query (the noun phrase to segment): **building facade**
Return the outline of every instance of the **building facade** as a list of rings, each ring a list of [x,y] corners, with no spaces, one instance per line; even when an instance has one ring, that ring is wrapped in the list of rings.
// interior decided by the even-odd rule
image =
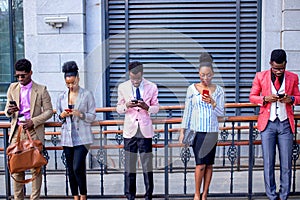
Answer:
[[[212,53],[217,69],[216,81],[225,87],[227,102],[248,102],[249,90],[256,71],[267,69],[271,51],[276,48],[282,48],[286,50],[288,55],[288,69],[300,74],[300,69],[296,66],[300,61],[300,31],[300,0],[228,0],[224,1],[164,0],[149,1],[131,0],[126,1],[108,0],[67,0],[63,1],[55,0],[27,0],[22,2],[24,29],[24,56],[33,62],[33,79],[42,84],[47,85],[54,105],[58,93],[65,89],[64,79],[61,70],[62,63],[71,60],[76,60],[80,69],[80,85],[90,90],[94,93],[98,107],[115,106],[117,85],[127,78],[127,64],[132,60],[141,60],[145,65],[145,77],[157,83],[160,91],[159,98],[163,105],[177,104],[182,102],[185,95],[185,89],[189,84],[198,80],[197,69],[199,54],[204,51]],[[12,74],[11,67],[7,62],[1,66],[2,74],[7,74],[6,79],[0,80],[7,84]],[[5,85],[0,96],[5,96]],[[237,114],[234,110],[228,113]],[[17,59],[23,55],[18,53]],[[6,0],[0,2],[11,2]]]

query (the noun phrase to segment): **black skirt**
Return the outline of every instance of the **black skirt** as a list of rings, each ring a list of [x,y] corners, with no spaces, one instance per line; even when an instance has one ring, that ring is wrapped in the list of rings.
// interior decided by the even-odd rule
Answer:
[[[214,164],[216,148],[217,141],[218,137],[218,133],[216,132],[208,132],[210,133],[202,132],[196,132],[196,134],[192,148],[193,148],[193,153],[194,151],[196,165],[204,164],[209,165],[210,165]]]

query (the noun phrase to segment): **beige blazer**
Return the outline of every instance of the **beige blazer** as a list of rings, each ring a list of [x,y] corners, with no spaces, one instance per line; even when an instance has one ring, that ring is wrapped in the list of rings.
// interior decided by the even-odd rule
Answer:
[[[40,85],[34,82],[33,81],[30,100],[30,115],[34,125],[34,129],[32,132],[33,138],[38,139],[44,142],[44,136],[45,132],[44,128],[44,124],[48,119],[52,117],[53,113],[53,109],[50,96],[47,90],[46,86]],[[11,118],[11,130],[9,138],[9,142],[12,142],[12,140],[17,134],[17,121],[19,113],[20,112],[16,112],[10,116],[7,112],[10,100],[16,101],[18,107],[20,107],[20,83],[16,82],[17,83],[11,83],[8,89],[7,94],[7,101],[5,111],[6,116]]]

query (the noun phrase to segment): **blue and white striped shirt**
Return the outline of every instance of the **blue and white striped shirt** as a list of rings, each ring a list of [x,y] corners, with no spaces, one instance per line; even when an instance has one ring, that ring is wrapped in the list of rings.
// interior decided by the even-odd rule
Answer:
[[[188,87],[186,97],[185,103],[185,107],[182,120],[181,128],[191,129],[197,132],[219,132],[219,126],[217,116],[224,116],[224,92],[223,88],[217,85],[215,90],[213,94],[210,96],[214,99],[216,103],[216,108],[215,106],[214,110],[212,105],[202,101],[202,96],[196,88],[194,83]]]

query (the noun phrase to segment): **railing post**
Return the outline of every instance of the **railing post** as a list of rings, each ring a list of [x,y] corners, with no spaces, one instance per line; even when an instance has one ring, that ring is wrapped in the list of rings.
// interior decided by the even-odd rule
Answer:
[[[52,135],[51,137],[51,141],[54,146],[57,146],[58,142],[58,140],[59,140],[57,135]],[[55,148],[54,152],[54,156],[55,164],[54,162],[55,166],[55,170],[57,170],[57,151]],[[56,122],[56,117],[57,113],[53,114],[53,121]],[[56,131],[56,127],[55,125],[53,129],[54,131],[55,133]]]
[[[187,165],[191,157],[191,152],[190,154],[189,146],[186,146],[182,148],[181,151],[180,155],[181,159],[181,160],[184,164],[184,194],[187,194]]]
[[[173,150],[174,149],[170,148],[170,166],[169,168],[171,174],[173,170]],[[172,116],[172,110],[170,109],[168,113],[169,113],[168,119],[169,118],[173,117]],[[169,139],[170,141],[171,144],[173,139],[172,135],[172,132],[169,133],[170,135]],[[172,124],[169,124],[169,128],[171,129],[172,128]]]
[[[8,128],[4,128],[3,130],[4,140],[4,161],[5,175],[6,191],[6,198],[7,200],[10,199],[11,193],[11,184],[9,171],[7,165],[7,161],[6,150],[8,146]]]
[[[248,199],[250,200],[252,199],[252,195],[253,177],[253,170],[254,158],[254,154],[253,135],[253,121],[249,122],[249,156],[248,167],[249,165],[248,174]]]
[[[234,128],[235,130],[234,122],[232,122],[232,134],[231,132],[232,138],[232,143],[228,150],[227,154],[229,161],[230,159],[231,164],[231,168],[230,175],[231,173],[230,180],[230,194],[234,193],[233,192],[233,181],[234,165],[235,161],[237,157],[237,149],[234,143],[234,139],[235,135]]]
[[[42,172],[43,170],[44,180],[44,190],[45,196],[49,195],[47,193],[47,172],[46,174],[47,170],[46,172],[47,168],[47,165],[45,165],[41,168],[43,169]],[[47,161],[48,163],[50,158],[48,153],[44,146],[43,147],[43,154]]]
[[[165,160],[164,165],[165,163],[164,171],[165,175],[164,173],[165,179],[165,199],[169,199],[169,179],[168,172],[169,168],[168,165],[169,167],[168,156],[168,123],[165,123],[164,126],[164,148]]]
[[[241,164],[240,162],[241,158],[240,160],[241,154],[241,148],[238,144],[237,149],[237,171],[240,171],[240,164]],[[240,142],[241,140],[241,129],[238,129],[237,132],[237,141]],[[238,123],[238,127],[239,126],[242,124]]]
[[[61,159],[65,167],[65,172],[66,170],[65,175],[65,188],[66,196],[68,196],[68,170],[65,154],[63,150],[62,154]]]
[[[102,128],[100,125],[100,148],[97,153],[97,160],[100,165],[100,184],[101,196],[105,195],[104,194],[104,172],[105,168],[104,170],[105,160],[106,160],[105,157],[105,150],[103,148],[103,135]]]

